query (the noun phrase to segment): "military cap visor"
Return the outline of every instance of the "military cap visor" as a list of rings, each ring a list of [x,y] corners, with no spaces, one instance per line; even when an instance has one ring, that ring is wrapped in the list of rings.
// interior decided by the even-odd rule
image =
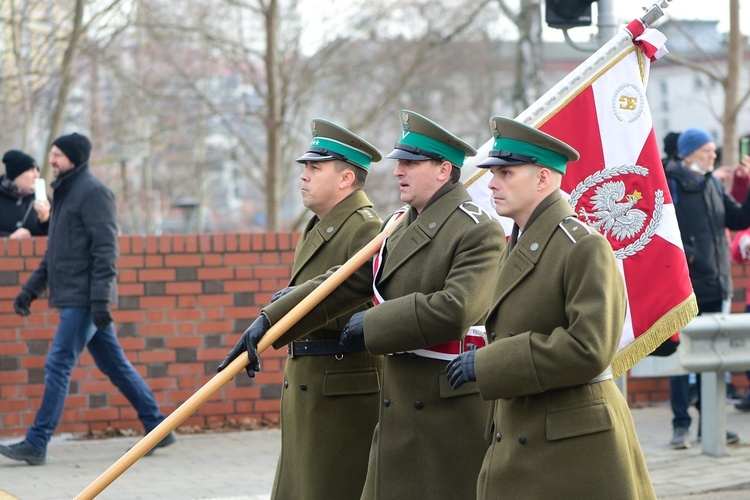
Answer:
[[[505,117],[493,117],[490,121],[494,137],[493,149],[488,153],[488,158],[479,163],[477,167],[508,166],[527,164],[536,164],[556,170],[564,174],[568,163],[579,159],[579,153],[567,144],[543,132]]]
[[[534,164],[538,162],[538,159],[534,156],[529,156],[515,153],[505,150],[491,150],[488,154],[488,158],[479,163],[478,166],[483,167],[488,167],[501,165],[508,166],[527,164]]]
[[[386,156],[386,158],[393,159],[416,161],[432,160],[441,161],[447,160],[446,158],[438,154],[423,150],[414,146],[399,142],[394,146],[394,150]]]
[[[415,161],[433,160],[440,161],[447,161],[458,167],[462,167],[466,156],[475,156],[476,150],[465,142],[430,120],[412,111],[401,109],[400,114],[403,130],[400,140],[396,143],[394,151],[387,155],[387,158]]]
[[[311,123],[313,139],[306,153],[295,160],[300,163],[339,160],[350,163],[365,170],[369,170],[371,163],[379,161],[383,158],[379,150],[366,141],[342,127],[321,119],[313,119]]]

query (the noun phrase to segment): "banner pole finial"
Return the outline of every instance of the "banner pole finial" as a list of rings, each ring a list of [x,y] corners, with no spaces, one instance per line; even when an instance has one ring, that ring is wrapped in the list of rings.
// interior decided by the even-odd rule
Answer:
[[[645,27],[649,27],[660,18],[664,15],[664,9],[668,8],[669,5],[672,0],[662,0],[658,3],[654,3],[651,8],[646,9],[644,6],[645,14],[640,18]]]

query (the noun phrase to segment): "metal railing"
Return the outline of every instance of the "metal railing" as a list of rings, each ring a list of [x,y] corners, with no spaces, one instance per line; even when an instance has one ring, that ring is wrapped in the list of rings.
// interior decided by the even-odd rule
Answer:
[[[716,457],[727,455],[726,438],[726,386],[725,373],[750,370],[750,313],[734,314],[716,313],[697,316],[680,332],[680,344],[675,354],[667,357],[648,357],[631,369],[631,377],[646,377],[680,375],[694,372],[702,374],[701,405],[701,417],[702,453]]]

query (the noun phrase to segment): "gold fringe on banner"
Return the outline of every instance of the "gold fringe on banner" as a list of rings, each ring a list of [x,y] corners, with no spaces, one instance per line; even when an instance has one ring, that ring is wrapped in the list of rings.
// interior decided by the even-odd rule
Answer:
[[[649,329],[615,354],[612,364],[613,377],[618,377],[634,366],[652,352],[665,341],[688,324],[698,313],[698,309],[695,296],[692,292],[687,298],[666,314]]]

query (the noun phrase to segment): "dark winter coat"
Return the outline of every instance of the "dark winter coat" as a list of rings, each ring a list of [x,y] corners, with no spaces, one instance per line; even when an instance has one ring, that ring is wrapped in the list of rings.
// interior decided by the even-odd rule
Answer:
[[[666,173],[687,260],[693,288],[700,310],[709,304],[717,304],[731,296],[732,290],[730,267],[729,245],[725,228],[736,230],[744,229],[750,226],[750,197],[746,197],[742,206],[724,191],[719,182],[709,173],[702,177],[698,177],[676,162],[668,164]]]
[[[54,202],[50,216],[47,249],[38,269],[31,276],[24,287],[39,296],[49,284],[49,304],[53,307],[90,307],[91,302],[115,302],[117,297],[116,285],[117,277],[116,262],[119,254],[117,234],[115,201],[113,193],[89,171],[88,163],[83,163],[54,181],[51,186],[54,190]]]
[[[18,197],[13,190],[5,186],[8,182],[5,175],[0,175],[0,237],[7,237],[21,227],[28,229],[32,236],[42,236],[47,234],[49,221],[42,223],[39,221],[37,212],[33,207],[35,199],[34,194],[32,193],[22,197]]]

